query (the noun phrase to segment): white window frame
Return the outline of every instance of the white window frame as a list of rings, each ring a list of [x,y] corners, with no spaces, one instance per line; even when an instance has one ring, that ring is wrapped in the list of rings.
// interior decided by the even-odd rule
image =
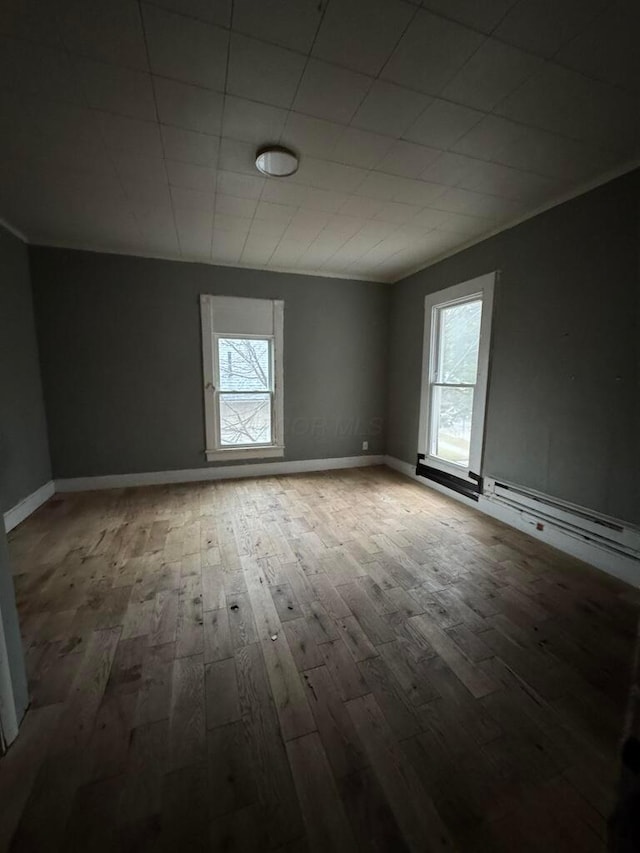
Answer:
[[[284,456],[284,412],[283,347],[284,305],[283,300],[263,300],[213,296],[204,294],[200,296],[201,312],[203,368],[205,429],[206,444],[205,453],[207,461],[226,461],[246,459],[264,459]],[[217,379],[218,373],[218,338],[267,339],[271,341],[272,396],[271,443],[258,445],[222,446],[220,440]],[[248,303],[268,303],[272,308],[270,328],[263,332],[243,331],[243,305],[249,313],[252,306]],[[234,328],[222,329],[216,325],[216,306],[235,307],[228,313],[238,318],[228,323]]]
[[[482,462],[484,442],[486,404],[490,359],[491,329],[496,271],[425,296],[425,315],[418,443],[418,453],[424,455],[424,464],[474,484],[477,477],[482,475]],[[432,390],[436,381],[437,348],[438,342],[437,325],[438,309],[469,300],[479,297],[482,301],[482,309],[477,372],[472,413],[469,465],[465,466],[449,462],[431,454],[431,408]]]

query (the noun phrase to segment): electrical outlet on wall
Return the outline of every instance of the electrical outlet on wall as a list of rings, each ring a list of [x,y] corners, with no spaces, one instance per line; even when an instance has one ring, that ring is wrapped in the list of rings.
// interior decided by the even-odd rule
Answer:
[[[369,449],[368,442],[369,441],[363,441],[362,444],[362,450],[365,451]]]

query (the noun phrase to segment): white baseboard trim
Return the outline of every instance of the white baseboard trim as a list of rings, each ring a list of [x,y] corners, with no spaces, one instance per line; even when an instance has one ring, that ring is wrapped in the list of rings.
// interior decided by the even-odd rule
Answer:
[[[391,456],[384,456],[384,464],[414,480],[424,487],[432,489],[500,521],[531,536],[561,551],[579,559],[635,587],[640,587],[640,561],[621,553],[615,553],[591,541],[555,526],[545,517],[543,531],[536,529],[537,518],[534,511],[524,512],[482,495],[477,502],[433,482],[416,475],[415,466]]]
[[[49,499],[55,492],[55,485],[53,480],[51,480],[29,495],[8,511],[4,513],[4,523],[7,533],[23,521]]]
[[[59,479],[55,480],[55,491],[60,492],[73,492],[155,485],[172,484],[218,480],[281,475],[380,465],[384,464],[385,457],[381,455],[366,455],[362,456],[320,459],[256,463],[177,470]]]

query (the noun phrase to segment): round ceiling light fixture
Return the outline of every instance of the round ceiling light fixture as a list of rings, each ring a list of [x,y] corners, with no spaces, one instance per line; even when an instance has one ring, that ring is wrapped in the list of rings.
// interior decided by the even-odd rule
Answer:
[[[298,157],[294,152],[286,148],[277,146],[268,146],[258,150],[255,163],[257,168],[262,174],[273,177],[285,177],[293,174],[297,171],[299,162]]]

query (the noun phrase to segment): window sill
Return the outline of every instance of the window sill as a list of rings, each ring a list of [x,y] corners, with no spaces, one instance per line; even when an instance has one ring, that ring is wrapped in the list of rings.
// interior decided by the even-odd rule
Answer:
[[[205,450],[205,454],[207,461],[224,461],[254,459],[264,459],[284,456],[284,446],[264,446],[252,448],[248,447],[240,448],[230,448],[211,450]]]

